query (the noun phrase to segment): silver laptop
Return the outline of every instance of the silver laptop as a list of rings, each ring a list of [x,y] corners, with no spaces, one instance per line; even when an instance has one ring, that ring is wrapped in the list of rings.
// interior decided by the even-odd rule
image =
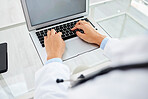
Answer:
[[[62,58],[64,62],[65,61],[68,60],[83,54],[91,51],[97,48],[97,46],[85,42],[79,38],[77,37],[76,32],[77,31],[83,32],[83,30],[79,30],[71,31],[71,30],[79,20],[85,20],[91,23],[93,27],[95,27],[88,17],[89,4],[89,0],[21,0],[22,6],[24,13],[29,32],[32,40],[41,59],[44,65],[47,60],[47,57],[44,45],[44,36],[47,35],[47,31],[53,29],[54,29],[58,32],[62,32],[63,33],[62,37],[64,41],[65,39],[66,45],[66,47],[65,52]]]

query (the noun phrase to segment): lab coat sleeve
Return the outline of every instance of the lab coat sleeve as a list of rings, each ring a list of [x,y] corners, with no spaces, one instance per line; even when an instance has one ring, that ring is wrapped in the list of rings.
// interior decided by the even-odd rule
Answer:
[[[104,38],[101,43],[100,47],[103,51],[109,39],[108,38]]]
[[[133,42],[135,42],[133,38],[133,40],[129,40],[125,39],[126,40],[121,40],[113,38],[111,39],[109,39],[105,46],[104,51],[104,55],[110,59],[111,61],[111,65],[113,66],[117,66],[122,64],[125,65],[130,63],[131,61],[131,59],[128,63],[128,60],[124,60],[129,58],[124,58],[128,56],[129,56],[129,52],[131,52],[133,50],[134,46]]]
[[[35,90],[35,94],[34,98],[37,99],[65,99],[67,98],[67,94],[68,88],[70,84],[69,82],[60,83],[56,83],[56,79],[59,78],[57,79],[62,79],[66,80],[70,78],[70,72],[69,68],[65,65],[61,63],[56,62],[52,62],[52,63],[47,64],[40,69],[35,75],[35,88],[36,86]]]
[[[117,49],[119,49],[117,48],[121,45],[121,41],[119,39],[115,39],[111,38],[113,39],[109,39],[105,45],[104,49],[104,53],[110,60],[113,56],[113,52]],[[123,49],[123,46],[122,47]]]
[[[145,60],[147,59],[143,59],[143,58],[147,52],[147,47],[143,44],[148,41],[147,37],[148,37],[147,35],[143,35],[145,36],[140,36],[128,39],[121,39],[123,40],[115,39],[109,39],[105,46],[104,51],[104,55],[108,57],[112,62],[111,65],[114,66],[118,66],[122,64],[123,65],[129,64],[133,64],[143,62],[147,61]],[[138,56],[140,57],[136,57],[136,55]],[[146,47],[143,47],[144,46]]]
[[[61,58],[53,58],[51,59],[47,61],[46,61],[45,65],[50,63],[55,62],[62,63],[63,62]]]

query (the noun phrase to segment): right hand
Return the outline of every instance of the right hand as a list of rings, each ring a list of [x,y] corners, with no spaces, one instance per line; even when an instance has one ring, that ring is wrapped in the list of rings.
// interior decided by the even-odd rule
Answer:
[[[63,55],[65,50],[65,43],[61,37],[62,33],[61,32],[57,33],[56,32],[53,28],[52,30],[47,32],[47,36],[44,37],[44,42],[46,50],[47,56],[47,60],[49,60],[53,58],[62,58]]]
[[[106,36],[100,34],[93,28],[89,22],[84,21],[80,20],[82,21],[77,22],[75,26],[76,27],[74,27],[71,29],[72,31],[77,29],[81,29],[85,32],[83,33],[82,33],[78,31],[76,32],[77,36],[84,40],[85,41],[89,43],[93,43],[99,45],[100,46],[102,41]]]

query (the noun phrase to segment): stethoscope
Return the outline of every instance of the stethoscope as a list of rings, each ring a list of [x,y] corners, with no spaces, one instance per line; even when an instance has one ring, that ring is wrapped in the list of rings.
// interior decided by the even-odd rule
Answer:
[[[56,79],[56,83],[60,83],[67,82],[71,82],[75,80],[68,80],[60,79]],[[85,79],[85,77],[82,73],[77,79],[76,81],[81,81],[79,80]]]
[[[95,78],[96,77],[104,75],[112,71],[116,70],[120,70],[124,71],[134,69],[148,68],[148,63],[144,63],[140,64],[137,64],[125,65],[114,67],[108,67],[97,72],[89,76],[87,76],[87,77],[82,74],[79,76],[75,82],[75,84],[71,87],[75,87],[84,83]],[[70,82],[74,80],[68,80],[60,79],[56,79],[56,83],[59,83]]]

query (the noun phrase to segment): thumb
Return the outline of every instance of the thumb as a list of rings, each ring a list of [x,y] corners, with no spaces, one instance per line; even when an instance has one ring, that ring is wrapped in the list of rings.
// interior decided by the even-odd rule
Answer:
[[[77,31],[76,33],[78,37],[81,37],[79,38],[84,39],[85,34],[80,33],[82,32]]]

